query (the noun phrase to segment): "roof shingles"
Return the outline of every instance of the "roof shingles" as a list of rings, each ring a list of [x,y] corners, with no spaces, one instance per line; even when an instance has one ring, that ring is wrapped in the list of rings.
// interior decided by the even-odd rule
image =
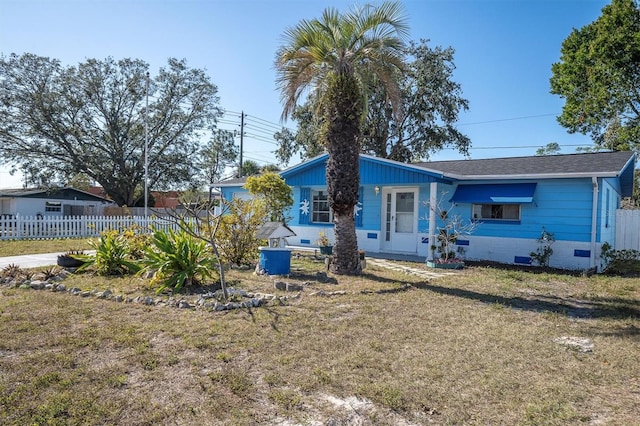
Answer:
[[[571,154],[544,156],[518,157],[466,160],[442,161],[415,163],[415,165],[426,169],[439,171],[450,175],[471,176],[495,176],[534,175],[607,174],[614,176],[621,172],[632,157],[632,152],[606,152]]]

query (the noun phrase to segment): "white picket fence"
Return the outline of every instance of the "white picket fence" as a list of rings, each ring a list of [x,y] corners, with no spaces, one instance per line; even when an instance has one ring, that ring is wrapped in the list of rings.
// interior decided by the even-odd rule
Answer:
[[[640,210],[617,209],[616,212],[616,225],[615,250],[630,249],[640,250]]]
[[[162,229],[166,230],[170,228],[176,230],[179,226],[173,221],[163,217],[125,216],[19,216],[0,215],[0,240],[39,239],[74,238],[98,237],[103,232],[109,230],[120,230],[134,227],[140,231],[155,229]]]

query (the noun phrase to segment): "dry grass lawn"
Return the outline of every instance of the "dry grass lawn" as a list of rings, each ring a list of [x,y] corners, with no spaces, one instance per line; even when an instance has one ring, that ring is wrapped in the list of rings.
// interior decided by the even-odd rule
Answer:
[[[369,265],[363,277],[335,277],[329,284],[316,281],[316,273],[325,269],[322,261],[306,256],[293,260],[293,274],[289,281],[306,284],[299,296],[258,308],[218,312],[150,306],[0,286],[0,425],[47,424],[230,425],[473,424],[546,425],[585,424],[637,425],[640,402],[640,284],[637,279],[576,276],[473,267],[430,281]],[[84,289],[109,289],[125,295],[153,294],[145,280],[134,278],[106,278],[83,274],[68,278],[64,284]],[[286,295],[273,287],[273,280],[245,271],[228,272],[235,288]],[[554,341],[562,337],[588,338],[594,349],[587,353]]]
[[[65,252],[71,250],[87,250],[91,248],[88,243],[89,239],[73,239],[34,240],[6,240],[0,241],[0,257],[24,255],[30,254]]]

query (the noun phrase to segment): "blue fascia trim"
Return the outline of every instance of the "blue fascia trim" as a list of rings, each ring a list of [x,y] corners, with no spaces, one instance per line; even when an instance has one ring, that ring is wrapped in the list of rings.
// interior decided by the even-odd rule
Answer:
[[[620,173],[619,178],[621,190],[621,197],[630,197],[633,192],[634,183],[635,159],[635,153],[631,158],[627,164]]]

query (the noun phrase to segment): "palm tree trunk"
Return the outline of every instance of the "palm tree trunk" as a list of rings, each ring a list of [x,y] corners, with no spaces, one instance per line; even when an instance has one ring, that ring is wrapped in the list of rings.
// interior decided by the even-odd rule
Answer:
[[[335,235],[334,252],[334,258],[331,264],[331,272],[338,274],[355,275],[361,273],[354,217],[354,208],[358,200],[359,178],[359,153],[360,119],[362,111],[361,98],[356,80],[350,74],[336,74],[330,80],[325,103],[326,122],[324,131],[329,155],[326,170],[327,190],[329,203],[334,215],[334,231]]]

